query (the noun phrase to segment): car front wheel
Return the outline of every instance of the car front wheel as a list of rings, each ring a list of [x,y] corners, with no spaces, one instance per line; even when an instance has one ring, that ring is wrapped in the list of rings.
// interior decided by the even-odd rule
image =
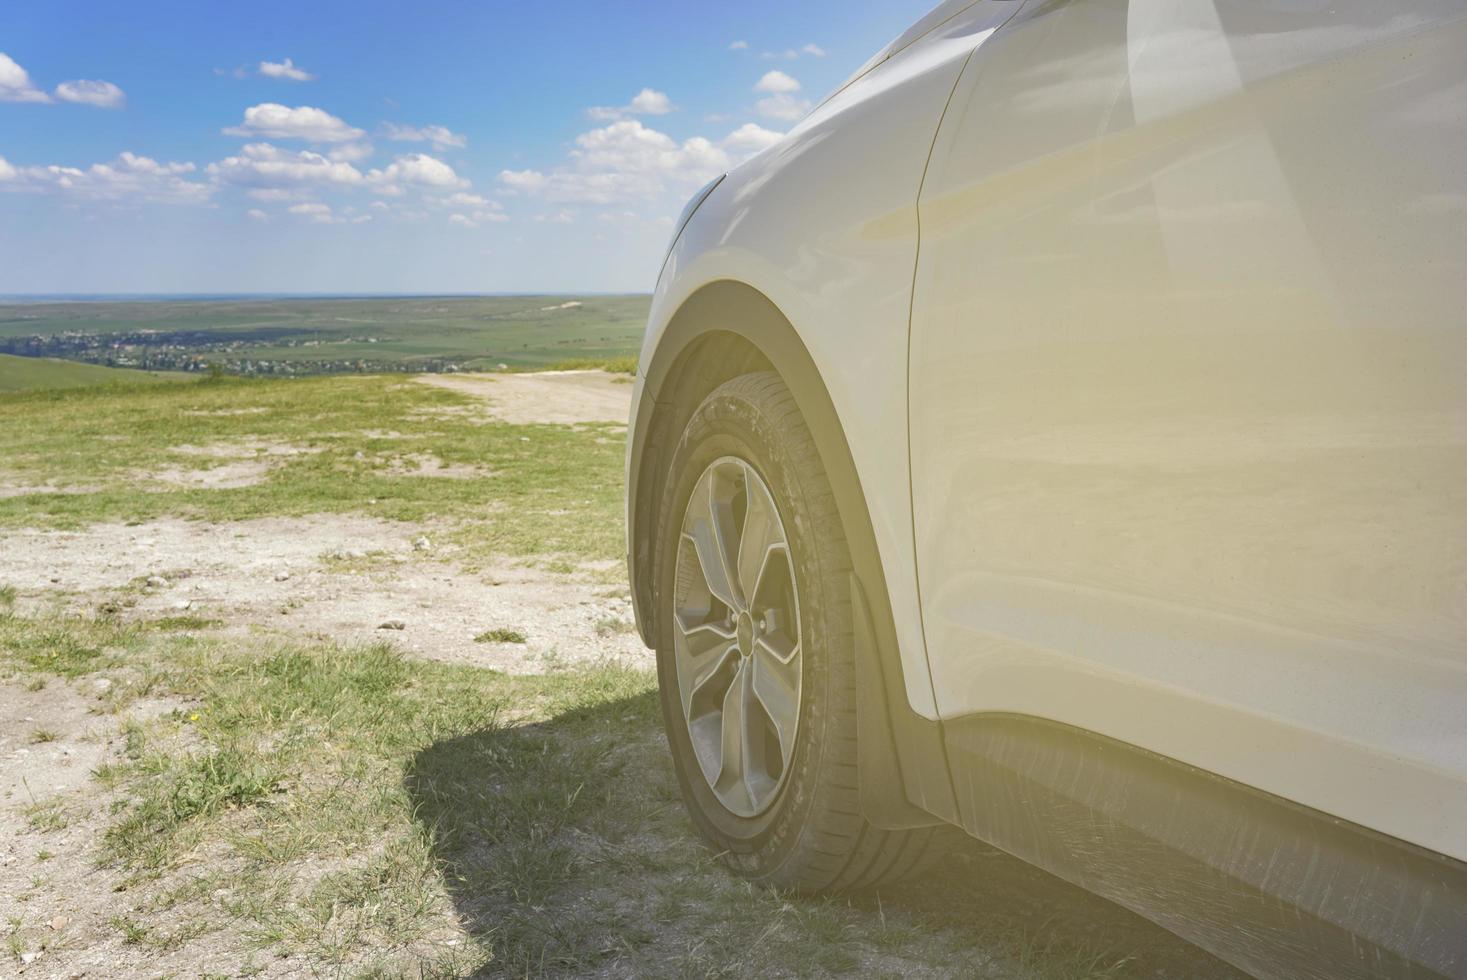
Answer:
[[[676,448],[659,516],[658,594],[658,669],[662,709],[679,781],[694,824],[739,875],[774,885],[816,891],[869,887],[901,876],[922,865],[934,838],[931,830],[881,831],[861,815],[857,785],[856,690],[849,580],[851,565],[841,521],[812,436],[779,375],[761,371],[734,378],[710,393],[693,413]]]

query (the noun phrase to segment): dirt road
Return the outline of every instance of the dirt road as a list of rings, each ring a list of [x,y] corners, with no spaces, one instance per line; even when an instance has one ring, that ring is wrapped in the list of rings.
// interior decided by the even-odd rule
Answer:
[[[586,422],[608,422],[626,424],[629,418],[632,386],[630,377],[599,371],[562,371],[527,374],[483,374],[427,375],[418,378],[423,383],[484,399],[493,417],[515,424],[572,424]]]

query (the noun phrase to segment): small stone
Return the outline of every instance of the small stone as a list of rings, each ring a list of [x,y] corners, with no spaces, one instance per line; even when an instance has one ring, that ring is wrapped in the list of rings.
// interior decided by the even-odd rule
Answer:
[[[52,929],[58,931],[65,928],[71,921],[68,917],[59,915],[51,920],[49,924]]]
[[[58,583],[62,580],[59,576],[52,576],[48,579],[52,583]]]
[[[360,549],[348,549],[345,553],[346,557],[350,559],[365,559],[367,556],[366,552]]]
[[[274,579],[277,582],[284,582],[290,579],[290,573],[287,571],[280,571],[275,574]]]
[[[179,611],[184,611],[189,610],[192,606],[192,602],[189,600],[180,600],[172,604],[172,609]]]
[[[168,588],[169,584],[167,579],[161,576],[154,575],[147,578],[146,585],[151,588],[160,589]]]
[[[33,963],[41,957],[42,951],[29,951],[21,954],[20,958],[23,965],[28,965]]]
[[[431,541],[425,536],[421,536],[413,540],[412,545],[415,551],[426,551],[431,549]]]
[[[397,618],[390,618],[381,623],[377,628],[380,630],[388,630],[401,631],[406,629],[406,622]]]
[[[98,678],[93,683],[94,690],[99,694],[104,694],[109,690],[113,684],[112,680],[105,678]]]
[[[367,502],[370,505],[376,505],[379,501],[375,498],[369,498]]]

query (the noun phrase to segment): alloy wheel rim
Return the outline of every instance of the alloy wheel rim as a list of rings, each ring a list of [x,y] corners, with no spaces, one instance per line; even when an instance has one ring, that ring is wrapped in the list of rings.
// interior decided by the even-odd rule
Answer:
[[[722,805],[739,817],[755,817],[771,807],[788,775],[798,727],[801,702],[801,661],[799,604],[788,538],[768,486],[748,462],[728,455],[709,464],[693,488],[682,523],[674,587],[674,656],[683,717],[703,776]]]

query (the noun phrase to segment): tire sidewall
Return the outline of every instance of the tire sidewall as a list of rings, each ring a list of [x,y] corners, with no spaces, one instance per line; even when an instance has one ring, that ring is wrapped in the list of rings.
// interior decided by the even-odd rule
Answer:
[[[834,584],[820,561],[818,529],[810,526],[808,497],[825,489],[808,486],[809,477],[791,451],[790,441],[746,393],[725,385],[709,396],[691,417],[672,459],[668,484],[659,515],[658,636],[663,638],[657,653],[660,698],[666,729],[684,799],[697,826],[745,876],[759,878],[775,877],[796,849],[817,789],[828,725],[828,655],[832,638],[828,634],[825,597]],[[795,746],[788,773],[772,806],[753,818],[743,818],[728,811],[714,795],[699,766],[683,716],[673,652],[673,582],[684,514],[690,494],[708,465],[725,456],[739,457],[754,467],[769,488],[788,537],[800,613],[801,701]]]

